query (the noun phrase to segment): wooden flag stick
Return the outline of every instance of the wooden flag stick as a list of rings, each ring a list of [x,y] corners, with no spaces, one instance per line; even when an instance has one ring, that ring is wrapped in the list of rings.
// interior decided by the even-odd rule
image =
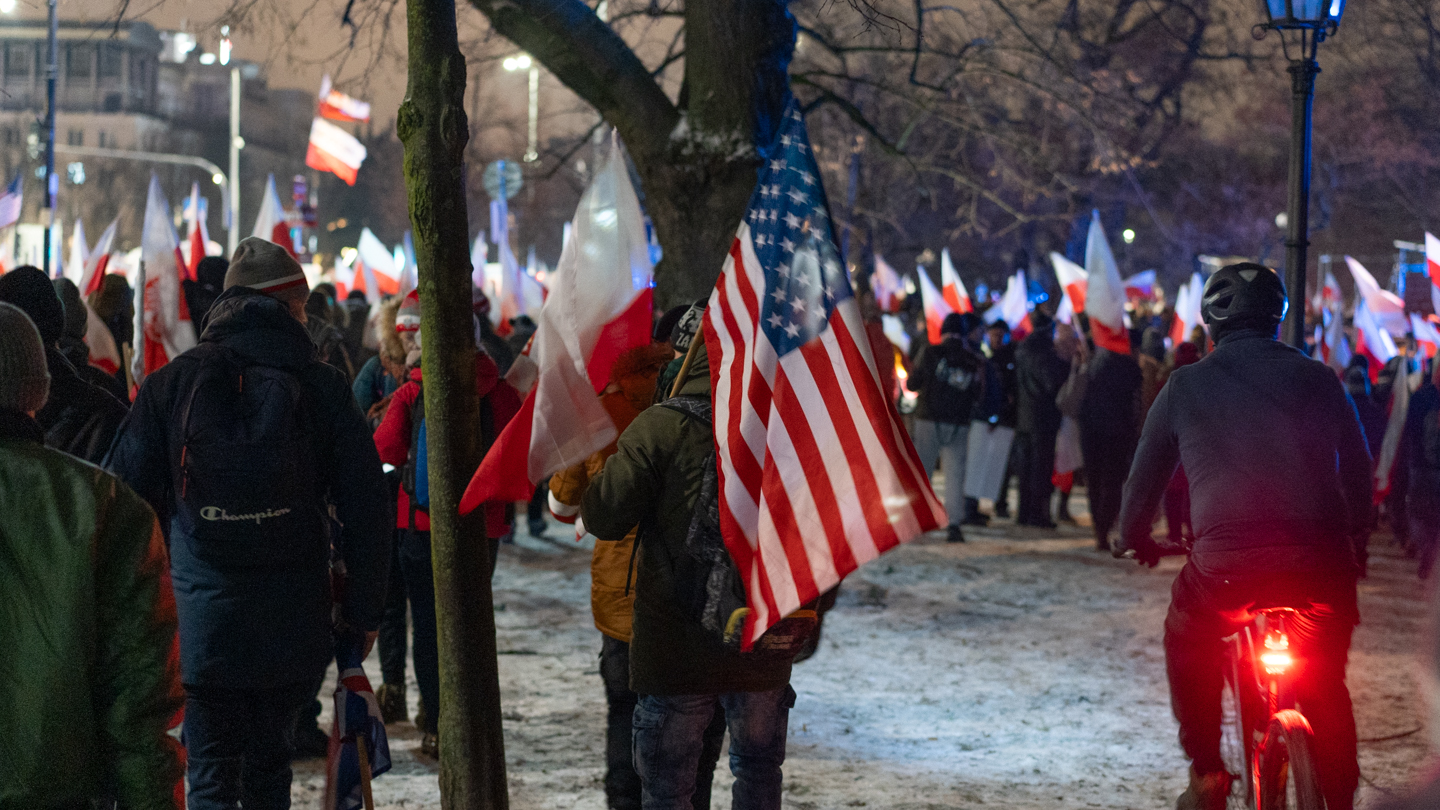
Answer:
[[[694,359],[698,345],[703,343],[703,336],[698,328],[693,336],[679,371],[673,383],[668,397],[677,396],[688,374]]]
[[[374,803],[371,785],[371,770],[368,758],[367,738],[364,733],[357,733],[356,738],[362,795],[364,810],[374,810]]]

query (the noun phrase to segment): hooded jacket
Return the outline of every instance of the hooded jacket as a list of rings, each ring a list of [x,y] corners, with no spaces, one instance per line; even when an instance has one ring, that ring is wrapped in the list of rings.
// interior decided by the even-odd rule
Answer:
[[[181,355],[146,378],[105,464],[154,507],[167,531],[180,627],[182,673],[185,683],[245,688],[281,686],[318,677],[332,657],[331,532],[323,530],[285,539],[308,564],[248,560],[246,564],[218,563],[181,527],[173,485],[184,441],[182,408],[202,366],[198,349]],[[320,362],[304,328],[280,301],[243,287],[233,287],[217,298],[199,342],[220,344],[250,364],[283,370],[294,376],[305,393],[315,457],[317,509],[333,509],[337,547],[348,571],[340,618],[353,630],[375,630],[383,610],[393,527],[388,490],[369,430],[352,397],[343,373]]]
[[[633,529],[619,542],[596,542],[592,556],[592,574],[591,606],[596,628],[606,635],[624,642],[631,641],[634,592],[631,566],[636,533]],[[620,355],[612,367],[610,382],[600,399],[617,430],[622,433],[654,400],[658,374],[674,354],[667,343],[634,348]],[[553,515],[563,523],[576,522],[583,496],[591,480],[600,474],[607,459],[616,452],[617,444],[613,442],[581,463],[556,473],[550,479],[548,500]]]
[[[124,484],[98,468],[41,445],[38,425],[20,413],[0,410],[0,595],[0,743],[0,810],[89,805],[85,801],[110,795],[128,810],[176,810],[182,770],[178,746],[166,733],[182,704],[176,646],[176,617],[163,538],[152,510]]]
[[[1017,401],[1017,430],[1021,432],[1052,434],[1059,431],[1062,415],[1055,401],[1070,372],[1070,363],[1060,358],[1054,343],[1054,325],[1034,331],[1022,340],[1016,351]]]
[[[127,407],[105,390],[84,380],[56,346],[46,346],[47,368],[51,376],[50,394],[46,405],[36,413],[36,419],[44,430],[46,445],[93,463],[99,463],[105,456],[127,414]]]
[[[399,469],[407,463],[412,438],[414,405],[422,390],[423,374],[419,367],[410,371],[410,380],[397,389],[381,423],[374,433],[374,441],[380,460]],[[489,399],[496,437],[520,409],[520,398],[514,388],[502,380],[496,363],[484,352],[475,352],[476,391],[481,400]],[[504,503],[493,502],[484,504],[487,536],[497,540],[511,530]],[[403,529],[410,528],[410,499],[402,486],[396,500],[396,527]],[[416,509],[414,530],[430,531],[430,520],[423,510]]]
[[[939,344],[923,346],[914,365],[914,372],[907,382],[908,387],[918,394],[915,415],[919,419],[951,424],[968,425],[976,407],[985,390],[986,362],[984,358],[970,349],[960,335],[946,335]]]
[[[682,558],[695,504],[714,442],[712,427],[668,407],[652,407],[640,414],[618,438],[617,449],[585,492],[580,513],[587,529],[601,541],[622,542],[638,525],[642,530],[635,580],[635,598],[631,644],[631,689],[639,694],[678,695],[766,691],[787,685],[792,665],[788,659],[758,660],[752,656],[728,652],[695,620],[685,614],[676,595],[676,561]],[[710,397],[711,382],[708,352],[697,351],[679,394]]]
[[[1324,571],[1354,572],[1358,547],[1369,524],[1372,487],[1370,458],[1351,399],[1331,369],[1259,331],[1241,331],[1225,336],[1215,350],[1198,363],[1174,370],[1149,413],[1125,488],[1121,516],[1122,547],[1141,548],[1149,542],[1153,515],[1179,461],[1188,477],[1195,541],[1190,560],[1204,573],[1223,576]]]

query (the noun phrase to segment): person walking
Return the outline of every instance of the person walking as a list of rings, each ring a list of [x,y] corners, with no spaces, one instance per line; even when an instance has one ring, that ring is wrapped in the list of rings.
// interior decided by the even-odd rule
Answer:
[[[124,484],[98,468],[42,444],[43,432],[33,416],[46,402],[50,381],[40,332],[19,308],[0,302],[0,589],[5,601],[0,622],[0,809],[87,808],[117,801],[125,810],[179,810],[184,807],[179,747],[166,732],[175,722],[183,700],[177,668],[176,616],[163,537],[152,510]]]
[[[1372,490],[1370,459],[1353,405],[1332,369],[1275,339],[1287,307],[1286,287],[1272,269],[1252,262],[1226,266],[1210,277],[1203,292],[1202,314],[1216,341],[1216,349],[1198,363],[1175,370],[1152,406],[1125,488],[1117,556],[1132,553],[1142,564],[1155,565],[1161,552],[1152,535],[1155,511],[1178,463],[1188,475],[1196,540],[1189,559],[1174,582],[1164,635],[1166,666],[1181,745],[1191,762],[1189,786],[1176,805],[1179,810],[1224,810],[1232,783],[1221,757],[1221,696],[1225,638],[1246,625],[1258,610],[1277,607],[1295,608],[1286,630],[1304,657],[1295,692],[1314,731],[1314,762],[1327,810],[1351,810],[1357,785],[1356,728],[1344,674],[1352,631],[1357,622],[1356,578],[1364,573]]]
[[[1070,360],[1061,358],[1055,343],[1055,323],[1046,310],[1037,307],[1030,315],[1033,330],[1016,349],[1017,402],[1016,441],[1020,483],[1017,525],[1049,529],[1057,528],[1050,512],[1055,466],[1056,444],[1063,416],[1055,400],[1070,371]]]
[[[253,236],[239,243],[198,346],[147,376],[104,464],[153,507],[167,530],[179,622],[190,810],[256,810],[289,807],[293,730],[298,713],[310,702],[334,652],[334,633],[365,634],[368,653],[383,607],[392,522],[383,475],[370,433],[341,372],[320,362],[304,327],[305,277],[297,262],[281,247]],[[337,612],[332,604],[331,572],[332,545],[344,567],[347,583]]]
[[[1421,579],[1429,579],[1440,545],[1440,390],[1435,383],[1435,375],[1440,369],[1440,364],[1435,364],[1432,372],[1410,398],[1402,439],[1406,446],[1402,455],[1409,468],[1406,485],[1407,514],[1410,522],[1410,541],[1419,560],[1418,573]]]
[[[1089,362],[1089,375],[1079,416],[1086,484],[1097,550],[1111,550],[1110,534],[1119,516],[1123,489],[1134,455],[1138,434],[1142,373],[1134,357],[1097,347]]]
[[[677,397],[641,413],[618,438],[617,449],[583,494],[580,516],[588,530],[604,543],[620,543],[638,526],[638,548],[630,657],[630,688],[640,696],[633,716],[634,764],[642,782],[642,810],[683,810],[690,807],[697,787],[697,770],[705,751],[705,735],[718,710],[722,710],[729,730],[734,810],[779,810],[780,805],[788,716],[796,696],[789,684],[793,656],[778,653],[768,656],[731,652],[687,609],[685,599],[694,584],[687,575],[697,563],[686,545],[707,470],[713,474],[713,426],[703,418],[711,397],[710,359],[703,343],[696,346]]]
[[[396,328],[404,337],[403,343],[412,347],[407,357],[409,380],[397,389],[373,438],[380,460],[402,470],[402,485],[394,501],[396,534],[400,547],[399,557],[413,625],[413,661],[421,705],[414,721],[422,734],[420,753],[430,757],[439,757],[438,723],[440,708],[439,666],[430,524],[425,504],[418,503],[417,468],[426,448],[418,442],[424,417],[423,374],[419,361],[422,326],[418,293],[411,292],[396,314]],[[474,349],[475,387],[480,400],[479,446],[482,455],[521,406],[517,391],[502,379],[495,361],[481,348]],[[500,539],[511,531],[512,505],[487,502],[484,506],[485,527],[493,558]]]
[[[998,411],[986,414],[988,424],[1014,432],[1017,423],[1018,387],[1016,363],[1016,347],[1009,324],[1002,318],[997,318],[986,327],[984,349],[987,359],[987,400],[990,390],[995,392],[994,400],[999,403]],[[1009,485],[1015,473],[1015,448],[1013,437],[1006,452],[1005,469],[994,500],[993,515],[998,518],[1010,518]]]
[[[46,445],[93,463],[101,462],[127,413],[126,406],[105,390],[86,381],[59,349],[65,321],[64,308],[49,278],[36,267],[22,266],[0,277],[0,301],[12,304],[25,312],[39,330],[45,349],[45,357],[51,380],[49,398],[35,416],[45,434]]]
[[[928,476],[933,474],[938,458],[945,475],[945,505],[949,522],[947,542],[965,542],[960,523],[965,517],[965,480],[967,443],[972,415],[984,392],[985,378],[985,359],[973,349],[979,336],[981,321],[976,315],[951,313],[942,322],[941,343],[923,347],[917,357],[914,371],[906,385],[917,394],[914,429],[915,448]]]

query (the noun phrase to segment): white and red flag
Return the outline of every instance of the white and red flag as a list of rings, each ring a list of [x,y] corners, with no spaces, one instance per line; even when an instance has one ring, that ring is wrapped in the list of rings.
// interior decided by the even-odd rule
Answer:
[[[1051,252],[1050,257],[1058,282],[1063,292],[1063,297],[1068,298],[1074,311],[1085,311],[1086,295],[1088,284],[1088,275],[1085,269],[1056,252]]]
[[[187,237],[188,249],[188,259],[186,265],[187,278],[193,281],[198,279],[198,264],[206,255],[206,246],[208,242],[208,232],[205,221],[205,206],[200,191],[199,183],[192,184],[191,194],[186,206],[184,217],[189,226],[189,232]]]
[[[1084,311],[1088,314],[1092,338],[1096,346],[1121,354],[1130,354],[1130,342],[1124,314],[1125,292],[1113,254],[1104,233],[1097,210],[1093,211],[1087,239],[1086,256],[1087,287]]]
[[[874,253],[874,268],[870,280],[871,288],[882,311],[892,313],[897,311],[903,288],[899,274],[887,263],[879,253]]]
[[[797,104],[788,103],[781,132],[759,174],[757,187],[710,299],[703,325],[711,366],[720,496],[720,523],[728,549],[744,581],[749,609],[741,642],[747,649],[770,627],[888,549],[943,524],[944,514],[881,382],[851,285],[835,244],[823,188]]]
[[[956,271],[947,248],[943,248],[941,254],[941,292],[944,299],[954,312],[963,314],[973,312],[973,304],[965,284]]]
[[[331,172],[352,187],[356,182],[359,168],[367,156],[366,147],[352,135],[324,118],[316,117],[312,122],[305,162],[306,166],[321,171]]]
[[[330,76],[326,73],[323,77],[319,93],[319,115],[324,118],[337,121],[362,123],[370,120],[371,105],[367,102],[360,101],[333,88]]]
[[[69,259],[64,263],[63,276],[75,283],[78,288],[84,275],[84,267],[89,253],[82,220],[77,218],[71,234]]]
[[[16,176],[0,196],[0,228],[12,226],[19,220],[22,211],[23,195],[23,189],[22,174],[18,172]]]
[[[1425,242],[1426,272],[1431,282],[1430,290],[1433,310],[1440,315],[1440,239],[1431,233],[1425,232]]]
[[[1392,334],[1404,334],[1409,328],[1403,300],[1397,295],[1381,288],[1373,275],[1359,262],[1349,255],[1344,257],[1356,284],[1357,298],[1363,300],[1371,314],[1379,325]]]
[[[1409,316],[1411,327],[1411,333],[1414,337],[1418,347],[1422,350],[1425,358],[1433,358],[1440,349],[1440,331],[1437,331],[1435,324],[1416,313],[1412,312]]]
[[[1362,297],[1357,303],[1352,322],[1357,332],[1356,353],[1366,357],[1368,361],[1369,374],[1372,384],[1378,381],[1380,370],[1387,362],[1399,353],[1391,336],[1370,309],[1367,301]]]
[[[143,345],[136,353],[134,375],[139,380],[197,344],[181,283],[185,272],[178,241],[172,222],[170,206],[164,197],[157,178],[152,175],[147,197],[142,233],[140,282],[135,284],[136,298],[137,337]]]
[[[361,232],[357,246],[357,257],[355,261],[355,275],[353,288],[365,291],[368,300],[372,303],[379,301],[382,296],[400,295],[401,268],[396,267],[394,255],[369,228],[365,227]]]
[[[1030,332],[1028,298],[1028,283],[1023,270],[1018,270],[1007,281],[1006,289],[999,302],[986,311],[984,318],[987,323],[1003,321],[1016,336],[1017,341]]]
[[[649,344],[652,322],[652,267],[643,216],[617,142],[613,143],[605,163],[583,195],[574,217],[571,238],[565,243],[541,312],[529,354],[539,369],[539,378],[520,409],[493,444],[462,496],[460,511],[464,515],[485,502],[529,500],[537,482],[554,472],[584,460],[616,439],[618,431],[596,395],[608,385],[612,364],[626,349]]]
[[[955,311],[945,299],[942,293],[936,289],[925,268],[917,266],[916,271],[918,276],[927,331],[928,342],[933,345],[941,342],[941,330],[944,319]]]
[[[118,223],[118,217],[102,233],[94,248],[88,252],[81,277],[77,283],[83,295],[88,295],[99,290],[108,267],[110,256],[113,249]]]
[[[294,247],[286,214],[277,192],[273,174],[268,176],[259,212],[251,236],[274,242],[293,254]]]
[[[1177,290],[1171,334],[1172,343],[1176,345],[1189,340],[1194,328],[1202,324],[1203,280],[1198,272],[1192,274],[1191,279]]]
[[[1127,298],[1153,299],[1155,294],[1156,270],[1150,269],[1124,279],[1123,284]]]
[[[1322,309],[1322,319],[1323,323],[1317,343],[1319,359],[1338,373],[1343,375],[1353,356],[1348,339],[1344,331],[1344,323],[1342,315],[1338,307]]]

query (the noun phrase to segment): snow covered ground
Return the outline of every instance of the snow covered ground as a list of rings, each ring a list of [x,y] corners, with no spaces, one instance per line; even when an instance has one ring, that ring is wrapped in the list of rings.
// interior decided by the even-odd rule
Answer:
[[[799,697],[791,716],[784,807],[799,810],[858,807],[930,810],[945,808],[1168,808],[1183,788],[1185,768],[1168,702],[1161,637],[1170,584],[1182,561],[1171,557],[1153,571],[1095,552],[1086,529],[1027,530],[1006,522],[968,532],[970,543],[949,546],[937,533],[888,554],[851,576],[826,622],[820,651],[795,669],[793,684]],[[551,540],[522,537],[502,551],[495,586],[511,807],[521,810],[602,810],[604,699],[597,666],[599,639],[589,616],[589,553],[553,526]],[[1355,636],[1349,675],[1361,738],[1362,808],[1410,781],[1432,760],[1417,656],[1424,647],[1424,588],[1415,579],[1413,563],[1377,537],[1368,579],[1361,582],[1362,623]],[[390,726],[395,769],[374,782],[378,808],[439,808],[436,762],[417,756],[418,737],[410,723]],[[324,781],[321,762],[296,764],[295,807],[318,808]],[[724,761],[715,781],[714,807],[729,808],[729,776]],[[378,682],[378,662],[366,666]]]

